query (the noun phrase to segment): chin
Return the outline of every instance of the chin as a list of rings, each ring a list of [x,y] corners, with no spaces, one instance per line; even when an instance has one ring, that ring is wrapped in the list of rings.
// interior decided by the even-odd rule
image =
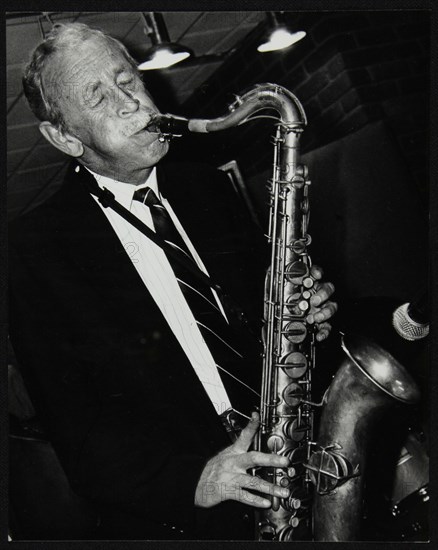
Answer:
[[[158,145],[155,151],[156,155],[156,159],[154,164],[155,164],[161,160],[167,153],[169,149],[169,143],[167,140],[163,142],[158,141],[154,142]]]
[[[156,165],[167,153],[169,149],[169,144],[167,141],[162,143],[158,141],[158,140],[146,147],[140,147],[136,146],[136,150],[125,151],[124,161],[127,166],[137,167],[137,169],[146,168],[150,168]]]

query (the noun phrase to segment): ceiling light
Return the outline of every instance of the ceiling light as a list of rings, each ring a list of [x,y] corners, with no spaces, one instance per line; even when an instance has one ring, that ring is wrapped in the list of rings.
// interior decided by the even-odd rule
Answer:
[[[138,70],[147,70],[162,69],[170,67],[184,60],[192,55],[191,50],[179,44],[171,42],[169,36],[162,14],[151,12],[146,13],[142,13],[145,24],[145,32],[150,38],[153,45],[146,53],[142,61],[138,66]]]
[[[45,17],[50,24],[52,29],[53,27],[53,22],[50,17],[49,12],[41,12],[41,14],[38,18],[38,24],[41,36],[43,41],[46,39],[46,34],[44,30],[42,20],[42,16]]]
[[[257,48],[258,51],[263,53],[272,51],[281,50],[286,48],[297,42],[306,36],[306,31],[292,31],[284,24],[279,22],[275,12],[267,12],[267,16],[269,23],[269,27],[267,32],[264,37],[263,41]]]

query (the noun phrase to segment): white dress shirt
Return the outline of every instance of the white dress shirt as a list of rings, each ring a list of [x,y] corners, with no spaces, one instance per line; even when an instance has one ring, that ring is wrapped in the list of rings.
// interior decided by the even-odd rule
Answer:
[[[110,208],[104,208],[95,196],[93,195],[116,233],[138,273],[163,315],[188,358],[216,410],[220,414],[232,406],[221,379],[214,359],[203,338],[192,312],[187,303],[164,251],[122,217]],[[147,186],[153,190],[166,208],[172,220],[200,269],[206,273],[206,269],[167,200],[159,194],[155,167],[144,184],[138,185],[120,182],[91,172],[101,188],[105,187],[115,195],[116,200],[148,226],[154,230],[152,218],[149,207],[132,198],[136,190]],[[212,292],[212,300],[216,300],[225,318],[225,314],[219,300]]]

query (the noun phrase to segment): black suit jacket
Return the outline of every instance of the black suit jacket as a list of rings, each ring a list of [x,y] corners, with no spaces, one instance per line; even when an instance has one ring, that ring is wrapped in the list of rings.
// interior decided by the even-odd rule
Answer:
[[[108,521],[112,528],[102,536],[110,539],[112,529],[115,538],[168,538],[176,532],[178,537],[215,538],[251,538],[251,531],[243,527],[242,516],[247,510],[230,501],[208,511],[196,509],[193,504],[197,481],[207,460],[230,443],[216,412],[177,341],[145,287],[107,219],[84,186],[90,175],[82,166],[78,174],[72,167],[62,188],[47,202],[11,224],[9,235],[10,263],[10,336],[37,409],[47,429],[74,490],[95,504],[104,517],[125,519]],[[260,265],[232,190],[225,176],[202,165],[158,165],[158,179],[161,192],[168,199],[212,276],[223,283],[226,291],[244,301],[250,316],[261,308],[260,276],[255,276],[255,267]],[[251,373],[241,373],[257,385],[257,364]]]

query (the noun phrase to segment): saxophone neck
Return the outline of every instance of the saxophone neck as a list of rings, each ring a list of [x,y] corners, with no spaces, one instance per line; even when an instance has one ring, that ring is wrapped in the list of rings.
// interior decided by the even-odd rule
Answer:
[[[287,131],[301,132],[307,123],[306,115],[301,104],[294,94],[285,88],[276,84],[265,83],[256,85],[242,96],[237,96],[235,101],[229,107],[230,112],[222,116],[211,119],[186,118],[168,114],[164,115],[158,115],[152,119],[147,128],[150,132],[161,133],[166,140],[175,137],[180,137],[188,133],[209,133],[223,130],[240,125],[248,121],[254,114],[266,110],[275,110],[279,116],[279,122]]]
[[[279,116],[279,122],[290,129],[302,131],[307,123],[305,112],[300,102],[295,95],[285,88],[276,84],[265,83],[267,84],[258,84],[241,96],[237,96],[234,102],[230,105],[228,114],[218,118],[204,121],[196,120],[192,121],[193,127],[205,128],[207,132],[217,131],[242,124],[249,120],[252,115],[265,110],[273,110],[277,112]]]

